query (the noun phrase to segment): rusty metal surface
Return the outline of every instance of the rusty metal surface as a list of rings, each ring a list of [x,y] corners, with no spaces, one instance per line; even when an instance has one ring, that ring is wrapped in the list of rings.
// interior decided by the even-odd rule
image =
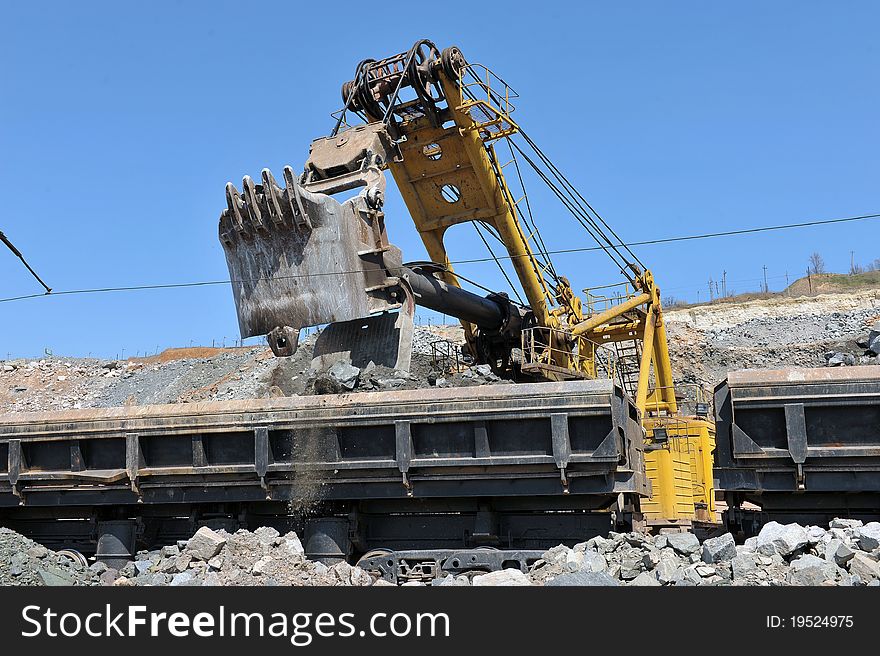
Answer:
[[[428,399],[424,390],[406,390],[315,396],[295,396],[274,398],[83,409],[59,411],[0,413],[0,441],[19,434],[43,435],[93,429],[100,426],[115,427],[121,430],[155,420],[203,425],[234,415],[255,414],[267,421],[300,417],[321,412],[342,419],[351,419],[369,410],[383,416],[421,407],[422,413],[442,412],[445,406],[466,403],[476,411],[492,408],[495,402],[524,402],[539,408],[564,407],[575,409],[579,407],[587,408],[602,404],[612,395],[614,387],[611,381],[605,379],[559,383],[531,383],[487,386],[475,388],[432,388]]]
[[[646,494],[641,433],[632,404],[608,381],[580,381],[576,383],[510,385],[475,389],[437,389],[427,398],[423,390],[308,397],[1,415],[0,427],[0,505],[35,505],[276,500],[314,496],[323,499],[413,498],[580,494],[614,496],[619,493]]]
[[[718,488],[730,494],[744,494],[746,500],[792,492],[825,495],[814,503],[832,509],[859,503],[855,495],[880,492],[880,367],[811,368],[733,371],[715,390],[716,429],[715,474],[719,481]],[[775,503],[789,506],[797,500],[779,496]]]
[[[849,366],[845,367],[795,368],[757,370],[744,370],[728,372],[727,383],[730,387],[737,387],[758,386],[779,383],[796,383],[813,384],[832,383],[841,381],[858,382],[862,381],[871,382],[880,381],[880,367],[874,366]]]
[[[260,185],[245,175],[242,194],[229,182],[226,189],[227,207],[220,215],[219,234],[225,253],[242,337],[267,334],[275,355],[289,355],[296,347],[296,336],[301,328],[366,317],[377,312],[396,309],[401,303],[395,290],[400,281],[389,272],[401,265],[400,250],[388,243],[381,209],[386,182],[381,169],[388,154],[385,132],[368,127],[345,131],[332,140],[320,139],[314,142],[306,173],[299,181],[290,167],[284,167],[284,188],[280,187],[267,169],[263,169]],[[357,189],[359,193],[341,202],[331,194]]]
[[[378,365],[401,371],[409,371],[411,363],[414,325],[414,304],[410,297],[400,311],[395,314],[387,313],[351,321],[334,323],[326,327],[320,334],[315,343],[311,369],[318,371],[327,371],[336,361],[344,361],[358,368],[364,368],[371,362]]]

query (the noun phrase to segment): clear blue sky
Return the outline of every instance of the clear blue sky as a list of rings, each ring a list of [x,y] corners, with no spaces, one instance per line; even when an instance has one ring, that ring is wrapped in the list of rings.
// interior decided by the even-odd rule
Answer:
[[[468,59],[490,65],[521,94],[516,117],[624,239],[632,240],[880,212],[880,100],[877,2],[713,2],[460,3],[448,1],[404,9],[367,3],[233,2],[4,2],[0,54],[0,177],[4,184],[0,226],[53,288],[62,289],[224,279],[228,274],[216,231],[225,182],[270,167],[278,176],[285,163],[301,168],[311,140],[331,130],[329,112],[340,106],[339,89],[361,59],[405,50],[419,37],[460,46]],[[110,356],[238,337],[230,288],[220,287],[52,297],[0,304],[0,356],[33,356],[48,348],[59,354]],[[765,264],[774,289],[784,285],[784,274],[803,275],[810,252],[819,250],[831,270],[848,270],[851,249],[862,263],[880,257],[880,220],[857,224],[639,248],[640,258],[653,268],[665,294],[691,300],[725,269],[733,290],[756,289]],[[547,196],[534,189],[545,239],[551,249],[591,245],[588,238]],[[578,288],[617,280],[602,254],[556,256],[556,265]],[[389,233],[410,260],[425,256],[400,199],[392,193],[386,206]],[[0,250],[0,297],[41,291],[16,259]],[[452,239],[451,259],[481,256],[482,249],[471,236]],[[475,265],[460,271],[493,287],[504,287],[493,269]]]

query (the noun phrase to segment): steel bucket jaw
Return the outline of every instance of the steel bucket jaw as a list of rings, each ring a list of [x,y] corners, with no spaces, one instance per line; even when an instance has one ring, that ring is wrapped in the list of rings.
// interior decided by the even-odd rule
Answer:
[[[333,137],[315,140],[304,175],[298,179],[290,167],[284,167],[282,188],[268,169],[263,170],[259,184],[246,175],[240,193],[231,182],[226,185],[227,208],[220,215],[219,236],[225,252],[242,338],[266,334],[275,355],[288,356],[296,350],[300,329],[306,327],[363,319],[377,313],[408,306],[399,278],[391,274],[401,266],[401,251],[387,241],[382,208],[386,180],[380,166],[388,154],[387,135],[376,127],[362,126]],[[341,201],[336,198],[347,191],[355,195]]]

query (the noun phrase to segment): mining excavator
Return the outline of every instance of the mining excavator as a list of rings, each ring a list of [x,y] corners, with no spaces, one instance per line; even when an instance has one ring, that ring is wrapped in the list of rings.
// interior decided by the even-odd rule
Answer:
[[[723,528],[746,536],[768,520],[823,523],[837,516],[877,519],[880,502],[880,378],[877,367],[731,372],[710,398],[673,383],[660,291],[652,274],[512,117],[516,93],[501,79],[457,50],[421,40],[404,53],[358,63],[327,136],[314,140],[303,173],[285,166],[278,182],[269,170],[237,187],[229,183],[219,226],[242,337],[266,335],[275,356],[293,355],[304,327],[319,326],[311,368],[330,369],[340,361],[362,367],[371,362],[404,371],[411,365],[415,307],[429,308],[461,320],[465,345],[440,368],[463,362],[488,367],[517,384],[262,398],[249,400],[0,414],[0,523],[54,548],[73,548],[120,567],[138,549],[172,544],[205,525],[231,531],[262,526],[299,532],[310,559],[355,562],[392,582],[513,567],[528,570],[549,547],[617,530],[717,530],[716,487],[726,503]],[[535,217],[549,213],[529,199],[524,180],[538,178],[620,272],[619,286],[587,289],[580,297],[554,264]],[[448,228],[466,224],[486,246],[511,288],[504,292],[488,289],[455,271],[446,248]],[[385,213],[385,172],[390,171],[428,254],[428,261],[406,262],[388,235]]]
[[[258,183],[245,176],[241,192],[230,182],[226,189],[227,206],[220,218],[220,235],[229,265],[242,336],[266,334],[276,356],[289,355],[295,350],[301,327],[328,324],[315,347],[319,366],[343,357],[361,363],[371,360],[401,369],[408,368],[414,304],[460,319],[465,337],[464,355],[469,361],[490,365],[497,375],[523,381],[614,380],[634,402],[644,431],[645,461],[653,492],[630,500],[629,510],[654,527],[716,521],[711,467],[715,425],[707,419],[708,405],[691,393],[694,415],[681,413],[671,370],[660,293],[654,277],[512,117],[517,94],[486,66],[468,63],[456,46],[440,50],[429,40],[420,40],[408,50],[379,60],[367,59],[357,65],[354,78],[342,86],[342,106],[330,135],[314,140],[302,175],[285,166],[282,188],[267,169]],[[532,170],[609,257],[625,280],[600,294],[593,288],[581,299],[554,266],[540,232],[523,179],[523,170]],[[489,240],[499,241],[523,291],[523,302],[497,291],[484,297],[463,289],[443,241],[449,227],[471,223],[498,263]],[[389,242],[383,210],[385,169],[390,171],[431,261],[402,264],[400,250]],[[359,190],[355,196],[339,203],[337,194]]]

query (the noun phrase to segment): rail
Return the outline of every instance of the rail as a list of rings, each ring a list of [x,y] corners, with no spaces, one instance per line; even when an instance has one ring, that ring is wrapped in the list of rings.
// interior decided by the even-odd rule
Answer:
[[[585,295],[584,301],[585,315],[588,316],[604,312],[636,296],[640,293],[633,289],[629,282],[625,282],[611,284],[582,289]],[[596,294],[595,290],[612,290],[602,294]]]
[[[686,383],[673,386],[649,387],[646,405],[646,413],[652,416],[660,418],[693,416],[705,418],[712,416],[714,412],[713,405],[706,386],[702,383]],[[659,392],[670,389],[674,390],[678,411],[673,415],[668,413],[665,402],[661,400],[663,395]]]
[[[459,72],[460,101],[457,109],[469,113],[475,124],[468,129],[479,131],[481,138],[486,142],[509,136],[517,132],[519,128],[510,116],[516,109],[511,100],[520,97],[504,80],[482,64],[474,63],[464,66]]]
[[[615,380],[617,371],[617,358],[615,350],[582,337],[577,337],[566,331],[544,326],[536,326],[522,331],[521,343],[523,360],[522,367],[524,371],[544,369],[552,369],[557,358],[570,358],[572,362],[571,370],[580,372],[582,378],[597,379],[601,378]],[[572,348],[572,341],[576,342]]]

